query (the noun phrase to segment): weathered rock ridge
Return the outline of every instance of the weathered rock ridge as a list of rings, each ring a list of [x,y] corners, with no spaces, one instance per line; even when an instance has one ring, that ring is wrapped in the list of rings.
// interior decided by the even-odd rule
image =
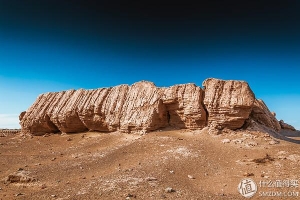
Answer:
[[[249,118],[278,132],[284,125],[279,123],[275,117],[261,100],[256,100],[255,96],[247,83],[243,81],[235,81],[231,80],[227,81],[210,78],[203,82],[203,89],[193,84],[182,84],[164,88],[157,87],[151,82],[144,81],[138,82],[132,85],[120,85],[115,87],[90,90],[83,90],[83,89],[41,94],[33,104],[26,112],[22,112],[19,117],[22,131],[37,135],[54,132],[63,132],[68,133],[88,131],[97,131],[106,132],[119,131],[127,133],[138,132],[143,133],[170,126],[178,128],[197,129],[201,129],[206,126],[220,130],[226,128],[234,130],[245,127],[246,122]]]

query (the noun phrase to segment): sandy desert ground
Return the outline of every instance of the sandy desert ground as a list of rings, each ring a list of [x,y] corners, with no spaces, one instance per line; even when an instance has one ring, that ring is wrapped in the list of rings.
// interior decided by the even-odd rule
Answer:
[[[257,185],[258,190],[252,199],[298,199],[300,190],[298,183],[300,179],[300,132],[286,133],[286,140],[277,139],[263,133],[252,131],[243,130],[235,132],[230,130],[220,135],[209,135],[206,129],[194,131],[165,129],[144,135],[125,134],[116,132],[110,133],[89,132],[74,134],[50,134],[42,136],[31,136],[19,134],[12,134],[0,138],[0,199],[125,199],[247,199],[238,192],[238,185],[243,178],[251,178]],[[281,187],[270,187],[264,183],[282,182],[287,180],[291,183],[288,188],[286,184]],[[271,194],[275,192],[279,193],[281,197],[262,196],[262,194]]]

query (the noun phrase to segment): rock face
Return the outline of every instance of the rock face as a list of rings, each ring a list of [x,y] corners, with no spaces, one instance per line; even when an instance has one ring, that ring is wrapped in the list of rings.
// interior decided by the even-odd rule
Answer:
[[[204,104],[209,114],[208,121],[208,126],[215,126],[212,128],[223,129],[223,128],[236,129],[241,128],[244,124],[245,120],[248,119],[252,109],[255,97],[252,91],[247,83],[242,81],[226,81],[217,79],[209,78],[211,79],[206,79],[203,83],[205,90]]]
[[[155,86],[152,82],[139,82],[132,85],[129,89],[124,102],[123,103],[123,108],[120,114],[119,121],[120,119],[120,129],[122,132],[126,132],[130,133],[132,131],[149,131],[154,130],[167,125],[167,120],[166,109],[161,99],[161,95],[163,94],[163,91]]]
[[[28,131],[33,134],[37,135],[42,134],[48,132],[56,132],[60,131],[58,129],[50,119],[49,115],[47,114],[51,111],[46,109],[50,108],[49,107],[49,105],[54,103],[55,102],[55,98],[53,97],[56,97],[56,101],[58,101],[60,96],[56,94],[61,94],[65,92],[60,92],[62,93],[47,93],[40,95],[34,103],[23,115],[22,119],[20,123],[23,131]]]
[[[156,87],[153,83],[147,82],[138,82],[131,86],[126,85],[122,85],[111,88],[105,88],[93,90],[72,90],[60,92],[48,93],[39,96],[35,103],[30,107],[26,113],[20,116],[22,129],[38,135],[48,132],[64,132],[68,133],[75,132],[80,132],[89,130],[104,131],[113,131],[120,130],[124,132],[141,131],[150,131],[162,127],[167,126],[167,120],[166,109],[161,99],[163,93],[162,89]]]
[[[37,135],[48,133],[63,132],[67,133],[89,131],[97,131],[106,132],[119,131],[127,133],[132,133],[136,132],[143,133],[170,126],[176,128],[199,129],[203,128],[207,126],[221,130],[225,128],[234,130],[243,127],[246,120],[251,118],[259,123],[278,131],[281,125],[272,114],[261,100],[255,100],[255,96],[246,82],[240,81],[227,81],[209,78],[203,82],[204,90],[194,84],[182,84],[164,88],[157,87],[151,82],[144,81],[138,82],[132,85],[120,85],[115,87],[90,90],[85,90],[81,89],[47,93],[40,95],[30,108],[26,112],[22,112],[19,117],[22,131],[31,133]]]
[[[266,105],[262,100],[258,100],[256,99],[254,103],[253,108],[251,113],[250,118],[257,122],[270,128],[276,131],[278,131],[282,128],[281,127],[279,123],[275,117],[275,114],[271,113],[267,106]]]
[[[288,129],[286,130],[296,131],[296,130],[293,126],[286,123],[282,120],[280,120],[279,123],[282,129]]]
[[[171,126],[176,126],[180,128],[184,128],[193,129],[202,128],[206,126],[206,118],[207,116],[206,111],[202,104],[203,94],[204,93],[202,89],[194,84],[183,84],[181,85],[177,85],[164,89],[164,94],[162,98],[163,99],[163,103],[166,107],[168,119],[168,124]]]

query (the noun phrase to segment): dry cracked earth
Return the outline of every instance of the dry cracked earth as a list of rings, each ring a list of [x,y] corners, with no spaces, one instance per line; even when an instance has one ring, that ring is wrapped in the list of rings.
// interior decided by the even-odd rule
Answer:
[[[0,138],[0,199],[75,199],[198,199],[246,199],[238,191],[238,185],[243,178],[250,178],[256,182],[258,191],[251,199],[299,199],[292,193],[300,192],[300,187],[295,184],[291,187],[260,187],[261,181],[289,180],[300,180],[300,153],[299,149],[300,133],[288,136],[293,139],[289,141],[275,139],[264,133],[244,130],[238,131],[231,131],[218,135],[209,135],[206,129],[196,131],[182,130],[172,130],[171,128],[142,135],[126,134],[117,132],[109,133],[90,132],[74,134],[49,134],[42,136],[30,136],[15,134]],[[288,195],[279,197],[261,196],[261,192],[269,191],[276,191]]]

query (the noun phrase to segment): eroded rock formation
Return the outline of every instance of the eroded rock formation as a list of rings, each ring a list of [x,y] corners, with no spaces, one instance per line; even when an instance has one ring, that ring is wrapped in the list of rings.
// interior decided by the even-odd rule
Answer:
[[[252,109],[255,97],[247,82],[241,81],[226,81],[217,79],[209,78],[211,79],[206,79],[203,83],[205,90],[204,104],[209,114],[208,120],[208,124],[218,129],[228,128],[234,130],[242,127],[246,119],[248,119]]]
[[[113,131],[120,130],[124,132],[139,131],[150,131],[167,125],[167,118],[165,108],[162,102],[161,97],[163,93],[162,89],[158,88],[152,83],[143,81],[136,83],[131,86],[126,85],[122,85],[111,88],[104,88],[93,90],[72,90],[60,92],[48,93],[41,95],[22,117],[21,123],[22,129],[35,134],[42,134],[48,132],[80,132],[88,130],[105,131]]]
[[[286,130],[296,131],[296,129],[291,125],[286,123],[282,120],[280,120],[279,123],[282,129],[288,129]]]
[[[257,122],[278,132],[281,126],[275,117],[261,100],[256,100],[254,95],[247,83],[242,81],[227,81],[209,78],[203,82],[204,90],[194,84],[184,84],[163,88],[156,87],[152,82],[143,81],[130,85],[120,85],[115,87],[90,90],[85,90],[81,89],[47,93],[40,95],[30,108],[26,112],[22,112],[19,117],[22,131],[29,132],[36,135],[47,133],[63,132],[67,133],[89,131],[87,130],[107,132],[118,131],[129,133],[136,132],[144,133],[169,126],[180,128],[195,129],[200,129],[208,126],[211,128],[221,130],[225,128],[235,130],[243,127],[246,120],[251,118]]]
[[[281,127],[278,121],[275,116],[275,113],[271,113],[267,106],[266,105],[263,101],[264,100],[258,100],[256,99],[254,103],[253,108],[251,113],[250,118],[257,122],[270,128],[276,131],[278,131],[282,128]]]
[[[172,126],[176,126],[180,128],[184,128],[193,129],[202,128],[206,126],[206,120],[207,116],[206,111],[202,104],[203,94],[204,93],[202,89],[194,84],[180,84],[182,85],[177,85],[164,89],[164,94],[162,97],[163,103],[166,107],[168,118],[168,124]]]

